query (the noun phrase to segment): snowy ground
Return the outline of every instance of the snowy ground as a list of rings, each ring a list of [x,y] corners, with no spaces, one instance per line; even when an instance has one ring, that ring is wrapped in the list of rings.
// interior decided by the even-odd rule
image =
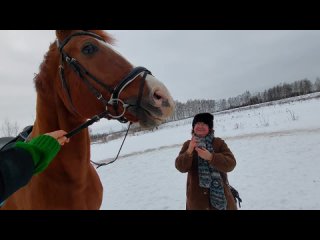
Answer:
[[[237,165],[233,172],[229,173],[229,182],[238,190],[243,201],[241,209],[320,209],[320,176],[319,172],[320,168],[319,158],[320,154],[320,98],[315,98],[309,100],[292,102],[279,105],[274,105],[248,109],[240,111],[229,111],[215,115],[215,124],[216,136],[222,137],[230,147],[237,159]],[[135,210],[146,209],[185,209],[185,197],[186,175],[177,171],[174,166],[174,161],[184,141],[190,138],[191,124],[192,118],[176,123],[169,123],[166,127],[153,132],[128,137],[118,160],[114,163],[97,169],[104,187],[104,196],[101,209],[131,209]],[[122,139],[118,139],[104,144],[92,144],[92,160],[97,161],[110,160],[115,156],[121,143]]]

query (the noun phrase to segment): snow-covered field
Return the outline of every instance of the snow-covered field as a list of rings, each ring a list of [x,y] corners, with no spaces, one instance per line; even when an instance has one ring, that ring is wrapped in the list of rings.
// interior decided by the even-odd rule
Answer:
[[[229,181],[239,192],[242,199],[242,209],[320,209],[320,163],[318,163],[320,154],[320,98],[316,97],[308,100],[297,101],[255,108],[247,108],[215,114],[215,130],[216,136],[223,138],[232,150],[237,160],[237,166],[229,175]],[[119,158],[115,163],[97,169],[104,187],[104,197],[101,209],[181,209],[185,209],[185,199],[186,175],[177,171],[174,165],[175,159],[184,141],[190,138],[192,118],[163,125],[158,130],[134,136],[129,135],[124,145]],[[122,138],[103,144],[92,144],[92,160],[99,162],[112,159],[116,154],[121,144]]]

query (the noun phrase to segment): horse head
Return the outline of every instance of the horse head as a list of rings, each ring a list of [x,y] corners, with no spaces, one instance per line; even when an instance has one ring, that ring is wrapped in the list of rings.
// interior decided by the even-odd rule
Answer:
[[[57,44],[60,55],[59,74],[61,80],[57,83],[61,98],[70,111],[84,118],[89,118],[100,113],[105,112],[108,119],[116,119],[122,122],[139,122],[142,127],[155,127],[161,123],[172,114],[174,106],[174,102],[168,90],[161,82],[156,79],[148,69],[141,67],[135,67],[130,63],[121,55],[113,49],[110,43],[112,42],[109,36],[100,31],[56,31],[57,39]]]

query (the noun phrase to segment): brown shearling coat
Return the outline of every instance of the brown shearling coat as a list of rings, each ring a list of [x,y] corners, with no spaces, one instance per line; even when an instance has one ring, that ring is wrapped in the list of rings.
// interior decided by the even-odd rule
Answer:
[[[199,186],[198,165],[198,155],[195,149],[190,157],[186,151],[187,151],[190,141],[189,140],[184,143],[182,148],[175,162],[176,169],[183,173],[188,173],[187,179],[186,204],[186,210],[215,210],[210,203],[209,194],[209,189],[203,188]],[[227,184],[227,173],[233,170],[236,165],[236,161],[234,155],[228,147],[224,140],[220,138],[214,138],[213,142],[214,156],[214,160],[210,164],[214,167],[220,172],[223,180],[224,190],[227,201],[227,210],[237,210],[237,206],[230,189]]]

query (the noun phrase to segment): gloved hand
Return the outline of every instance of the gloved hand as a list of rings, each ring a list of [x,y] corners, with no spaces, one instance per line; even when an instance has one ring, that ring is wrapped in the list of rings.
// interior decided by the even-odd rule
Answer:
[[[46,169],[57,154],[62,146],[59,145],[63,145],[70,140],[63,136],[67,133],[62,130],[53,132],[41,135],[33,139],[29,142],[17,142],[16,147],[22,148],[28,151],[32,156],[34,163],[35,167],[34,171],[34,175],[38,174],[42,172]]]

